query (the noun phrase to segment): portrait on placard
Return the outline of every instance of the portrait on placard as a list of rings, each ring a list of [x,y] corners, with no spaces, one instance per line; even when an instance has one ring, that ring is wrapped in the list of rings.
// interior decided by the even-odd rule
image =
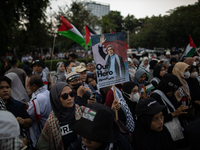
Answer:
[[[128,65],[127,58],[127,54],[125,37],[125,33],[111,33],[113,34],[109,34],[95,35],[91,36],[93,54],[95,63],[96,72],[98,85],[100,88],[129,81]]]

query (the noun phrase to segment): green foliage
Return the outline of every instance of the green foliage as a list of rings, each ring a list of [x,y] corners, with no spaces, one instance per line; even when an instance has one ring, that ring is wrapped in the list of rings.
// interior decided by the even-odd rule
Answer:
[[[46,19],[45,10],[50,3],[49,0],[36,0],[32,1],[22,0],[4,0],[0,2],[1,9],[0,10],[1,23],[0,26],[1,29],[0,34],[1,34],[0,39],[1,43],[0,44],[1,53],[5,54],[6,52],[13,51],[14,47],[18,52],[28,52],[26,51],[30,49],[30,47],[35,47],[40,48],[40,47],[45,45],[45,40],[47,39],[46,24],[45,25]]]
[[[116,23],[115,25],[113,20],[111,20],[105,16],[103,16],[101,22],[102,33],[110,33],[110,29],[111,30],[115,32],[116,31],[115,28],[117,27]]]
[[[123,28],[122,26],[123,22],[123,17],[119,11],[110,11],[107,15],[103,16],[101,22],[102,32],[105,33],[109,33],[110,31],[111,28],[114,32],[121,32]]]
[[[137,20],[134,16],[135,15],[130,15],[128,14],[124,19],[124,27],[126,31],[134,32],[133,31],[137,28],[135,27],[139,26],[138,18]]]
[[[177,47],[184,47],[188,44],[189,40],[189,35],[191,35],[197,47],[200,46],[200,27],[199,29],[200,21],[199,19],[200,15],[200,7],[199,2],[192,5],[178,7],[172,10],[169,10],[169,15],[165,16],[152,16],[151,18],[147,18],[149,17],[137,19],[139,20],[133,19],[133,20],[138,23],[132,29],[133,32],[130,35],[130,47],[143,47],[152,49],[155,47],[162,47],[166,48]],[[125,17],[129,18],[129,22],[130,24],[130,16]],[[129,30],[131,31],[130,27]]]

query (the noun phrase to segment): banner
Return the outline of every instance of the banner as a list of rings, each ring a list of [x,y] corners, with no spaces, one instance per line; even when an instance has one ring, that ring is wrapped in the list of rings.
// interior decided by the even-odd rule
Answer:
[[[98,87],[101,88],[114,85],[116,84],[123,83],[129,81],[129,71],[127,58],[127,54],[125,37],[125,33],[121,32],[123,33],[114,33],[98,35],[92,35],[91,38],[93,54],[95,65],[97,79]]]

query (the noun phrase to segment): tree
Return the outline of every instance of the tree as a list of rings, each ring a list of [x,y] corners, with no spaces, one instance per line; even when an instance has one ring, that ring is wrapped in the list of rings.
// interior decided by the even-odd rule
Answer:
[[[101,24],[103,32],[104,30],[106,31],[108,30],[105,30],[103,25],[105,24],[111,26],[112,24],[116,25],[111,28],[109,28],[116,32],[121,32],[123,29],[122,25],[123,23],[123,17],[119,11],[110,11],[108,14],[102,17],[103,20],[101,20],[102,24]],[[109,19],[111,23],[109,25]]]
[[[139,25],[138,20],[133,16],[135,15],[130,15],[128,14],[124,19],[124,26],[126,31],[134,32],[135,30]]]
[[[115,32],[116,31],[115,28],[117,27],[116,23],[115,25],[113,20],[111,20],[105,16],[103,16],[101,20],[101,23],[102,33],[110,33],[110,29],[111,30]]]
[[[4,0],[0,2],[1,7],[0,12],[1,22],[0,26],[1,28],[0,35],[1,33],[0,40],[1,41],[0,45],[1,53],[2,51],[5,55],[5,51],[9,51],[13,50],[13,49],[21,46],[22,48],[25,44],[30,45],[34,44],[31,42],[35,39],[37,39],[38,35],[36,36],[32,36],[34,32],[34,35],[40,31],[36,29],[41,25],[43,27],[44,22],[46,22],[45,17],[46,19],[45,11],[47,7],[50,3],[49,0],[42,0],[44,1],[36,0],[32,1],[22,0]],[[22,39],[25,39],[25,41],[30,43],[28,43],[23,42],[22,43]],[[24,37],[20,39],[23,35],[20,34],[24,33],[23,34],[25,33]],[[23,46],[19,45],[21,42]],[[41,29],[43,28],[38,28]]]

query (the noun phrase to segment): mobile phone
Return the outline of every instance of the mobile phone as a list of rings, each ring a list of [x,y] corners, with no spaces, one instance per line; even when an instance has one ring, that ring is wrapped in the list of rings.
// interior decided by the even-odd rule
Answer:
[[[91,92],[90,98],[95,98],[95,92],[93,92],[92,94]]]

